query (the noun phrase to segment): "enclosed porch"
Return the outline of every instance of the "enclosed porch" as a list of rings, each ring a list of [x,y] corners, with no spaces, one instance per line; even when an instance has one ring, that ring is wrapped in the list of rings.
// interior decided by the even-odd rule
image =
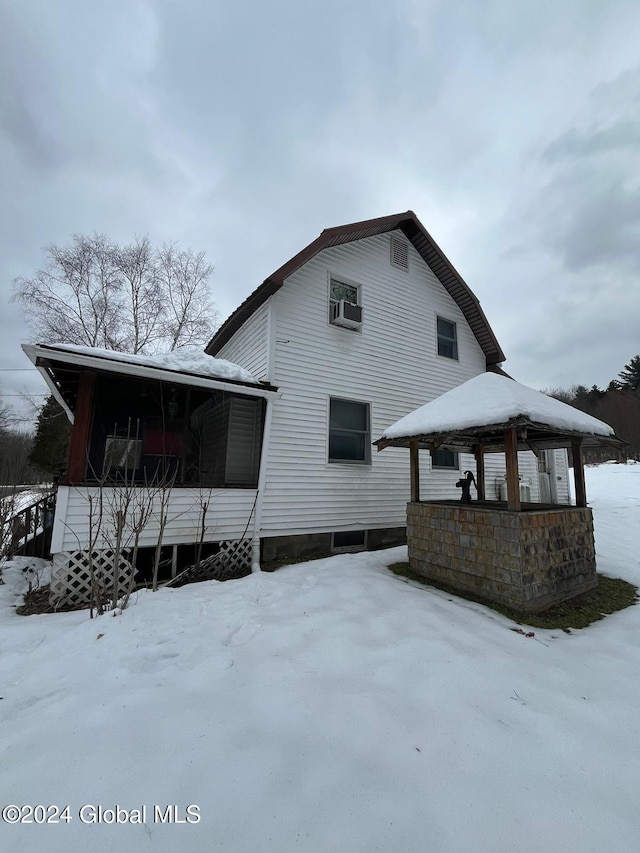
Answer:
[[[139,580],[168,580],[205,563],[222,578],[251,571],[256,510],[260,483],[263,436],[271,402],[278,397],[277,389],[258,381],[242,368],[198,352],[157,359],[67,346],[24,347],[73,423],[67,467],[59,479],[51,539],[53,566],[51,593],[54,603],[88,601],[92,575],[98,571],[106,586],[122,583],[135,572]]]

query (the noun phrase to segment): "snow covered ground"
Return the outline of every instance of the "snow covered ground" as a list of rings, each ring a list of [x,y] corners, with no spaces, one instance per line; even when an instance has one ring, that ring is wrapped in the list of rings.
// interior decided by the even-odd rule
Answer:
[[[7,567],[0,597],[0,794],[3,804],[69,806],[67,823],[0,825],[0,850],[27,853],[127,851],[228,851],[232,853],[414,853],[508,853],[636,851],[640,848],[640,607],[632,607],[573,634],[535,629],[534,639],[513,632],[509,620],[485,608],[391,576],[385,566],[406,556],[404,548],[387,551],[340,556],[221,584],[212,582],[139,595],[123,615],[90,620],[86,612],[22,618],[13,613],[22,579],[17,564]],[[586,485],[595,516],[599,570],[639,583],[640,465],[589,468]],[[146,823],[90,823],[98,807],[123,810],[118,817],[145,817]],[[160,823],[169,804],[183,821],[191,804],[191,823]]]

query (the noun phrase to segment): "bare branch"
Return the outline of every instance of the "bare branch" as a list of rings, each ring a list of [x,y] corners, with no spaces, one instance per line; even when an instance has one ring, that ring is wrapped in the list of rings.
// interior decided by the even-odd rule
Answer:
[[[153,248],[148,237],[138,237],[128,245],[113,244],[104,234],[74,235],[71,244],[65,247],[50,245],[45,250],[45,263],[32,278],[15,278],[13,300],[21,303],[37,339],[44,343],[65,342],[135,353],[172,350],[183,345],[204,343],[212,333],[217,320],[208,285],[212,270],[203,253],[177,249],[176,244],[167,244],[158,249]]]

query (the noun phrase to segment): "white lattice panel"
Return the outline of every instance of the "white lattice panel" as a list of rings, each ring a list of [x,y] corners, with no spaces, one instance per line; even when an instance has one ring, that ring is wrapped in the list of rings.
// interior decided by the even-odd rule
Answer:
[[[88,551],[59,552],[53,556],[49,602],[54,607],[64,604],[72,604],[89,603],[91,599],[91,578],[89,568]],[[94,578],[97,592],[103,602],[113,593],[114,563],[115,554],[112,549],[96,551],[92,552]],[[121,554],[118,561],[118,589],[123,594],[128,589],[133,570],[128,560]]]
[[[221,580],[242,576],[251,566],[252,552],[252,543],[250,539],[232,541],[221,541],[218,553],[208,558],[205,562],[211,571],[210,578]]]
[[[180,586],[194,581],[213,580],[224,581],[244,576],[251,569],[252,553],[252,542],[249,538],[241,540],[227,541],[220,542],[218,552],[202,560],[199,566],[191,566],[179,574],[175,581],[169,583],[170,586]]]

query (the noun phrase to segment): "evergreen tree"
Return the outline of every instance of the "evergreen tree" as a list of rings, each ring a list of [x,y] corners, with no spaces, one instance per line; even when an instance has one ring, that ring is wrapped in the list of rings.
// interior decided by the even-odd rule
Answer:
[[[623,386],[629,387],[636,391],[640,391],[640,355],[636,355],[631,360],[619,374],[619,376]]]
[[[54,397],[50,395],[46,400],[38,416],[35,438],[29,460],[32,464],[45,472],[55,476],[59,474],[66,468],[71,427],[65,413]]]

